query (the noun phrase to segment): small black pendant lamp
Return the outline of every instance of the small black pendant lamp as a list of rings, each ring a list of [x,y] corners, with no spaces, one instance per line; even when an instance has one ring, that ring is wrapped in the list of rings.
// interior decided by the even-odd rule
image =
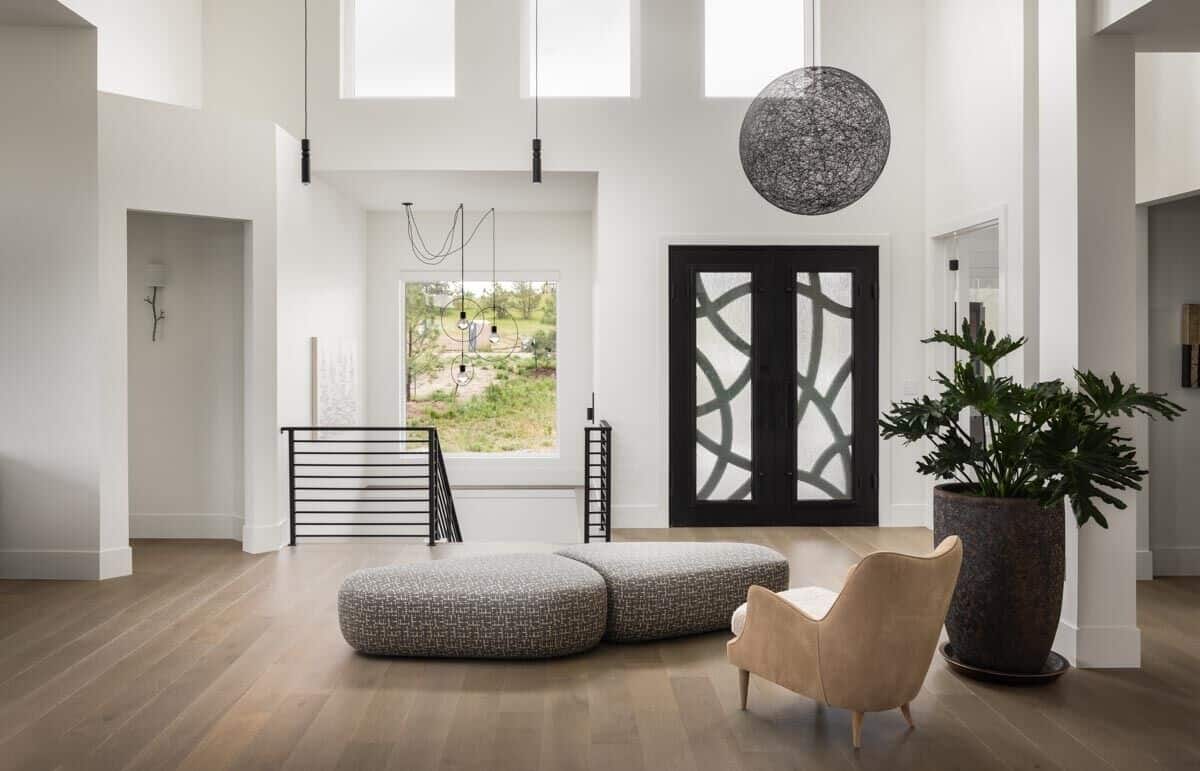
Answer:
[[[541,145],[539,119],[539,93],[540,89],[539,76],[539,58],[540,54],[539,37],[539,7],[538,0],[535,0],[534,5],[535,10],[534,17],[534,91],[535,117],[535,130],[532,142],[532,182],[540,184],[542,180],[542,174]]]
[[[308,138],[308,0],[305,0],[304,7],[304,137],[301,141],[301,182],[306,185],[311,183],[310,154],[310,142]]]

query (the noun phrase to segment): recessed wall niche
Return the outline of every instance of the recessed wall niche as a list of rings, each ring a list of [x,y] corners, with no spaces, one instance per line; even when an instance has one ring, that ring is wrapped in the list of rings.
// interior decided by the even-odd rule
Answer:
[[[240,539],[243,515],[243,276],[245,237],[244,222],[211,218],[132,212],[127,217],[128,271],[128,388],[130,535],[136,538],[181,537]],[[153,327],[156,313],[160,315],[156,334]]]

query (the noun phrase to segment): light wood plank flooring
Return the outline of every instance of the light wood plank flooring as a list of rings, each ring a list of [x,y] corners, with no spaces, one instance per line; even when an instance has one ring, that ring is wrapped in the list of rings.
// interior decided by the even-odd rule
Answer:
[[[739,711],[737,673],[724,660],[725,633],[640,645],[606,645],[580,656],[542,662],[509,662],[371,659],[354,654],[341,639],[334,608],[341,577],[359,567],[483,552],[546,550],[549,546],[509,545],[306,544],[274,554],[250,556],[229,542],[139,542],[134,547],[135,575],[103,583],[0,582],[0,769],[392,768],[397,769],[971,769],[1200,769],[1200,579],[1165,579],[1139,584],[1139,618],[1144,634],[1144,669],[1137,671],[1072,671],[1058,685],[1040,689],[1011,689],[960,680],[936,658],[913,709],[917,729],[909,732],[899,712],[868,715],[860,752],[850,746],[850,716],[753,678],[748,712]],[[618,540],[742,540],[770,545],[790,557],[793,585],[818,584],[838,588],[848,566],[874,548],[925,551],[932,539],[925,530],[749,528],[620,531]]]

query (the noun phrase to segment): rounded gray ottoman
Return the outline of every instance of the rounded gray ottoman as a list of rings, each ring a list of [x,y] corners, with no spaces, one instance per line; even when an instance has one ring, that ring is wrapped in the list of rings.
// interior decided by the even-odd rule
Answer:
[[[789,566],[784,556],[767,547],[740,543],[633,542],[587,544],[560,549],[556,553],[587,565],[603,576],[608,588],[608,617],[605,639],[616,641],[650,640],[727,629],[732,612],[745,602],[750,585],[759,585],[776,592],[788,588]]]
[[[347,577],[338,594],[339,621],[344,640],[359,652],[380,655],[523,659],[561,656],[594,648],[604,633],[606,617],[606,592],[604,580],[595,571],[578,562],[549,554],[514,554],[443,560],[360,570]]]

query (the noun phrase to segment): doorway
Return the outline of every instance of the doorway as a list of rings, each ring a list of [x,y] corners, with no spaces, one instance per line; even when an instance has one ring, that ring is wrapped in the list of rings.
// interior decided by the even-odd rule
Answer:
[[[878,524],[878,247],[866,246],[688,246],[669,247],[670,517],[671,526],[872,525]]]

